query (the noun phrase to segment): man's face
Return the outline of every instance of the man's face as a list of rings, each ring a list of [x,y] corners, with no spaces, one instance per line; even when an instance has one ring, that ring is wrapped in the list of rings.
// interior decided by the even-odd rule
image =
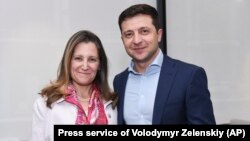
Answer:
[[[122,22],[121,26],[122,32],[121,31],[122,36],[122,40],[128,55],[134,59],[135,63],[143,63],[150,64],[154,59],[156,57],[159,50],[158,44],[161,40],[162,33],[162,29],[156,30],[155,26],[153,24],[152,18],[148,15],[140,14],[131,18],[127,18],[126,20]]]

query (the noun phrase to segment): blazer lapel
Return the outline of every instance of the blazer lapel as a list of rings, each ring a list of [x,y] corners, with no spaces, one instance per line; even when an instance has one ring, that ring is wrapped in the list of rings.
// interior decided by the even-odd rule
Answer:
[[[153,115],[153,119],[152,124],[160,124],[160,123],[162,116],[165,103],[168,97],[171,86],[172,86],[173,80],[175,76],[176,71],[174,66],[176,65],[171,61],[171,59],[170,58],[165,56],[163,60],[162,68],[160,73],[158,85],[156,93],[154,108]]]
[[[128,77],[129,72],[128,71],[127,69],[125,72],[125,73],[122,74],[120,79],[119,86],[119,95],[118,100],[119,100],[118,104],[119,102],[118,108],[121,109],[117,111],[119,112],[118,115],[118,123],[121,124],[125,124],[124,118],[122,117],[124,117],[123,112],[124,114],[124,98],[126,85]]]

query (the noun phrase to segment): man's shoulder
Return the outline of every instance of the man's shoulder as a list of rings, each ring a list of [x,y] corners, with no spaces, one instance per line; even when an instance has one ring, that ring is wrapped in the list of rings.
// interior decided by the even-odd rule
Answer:
[[[173,58],[170,57],[165,55],[165,64],[167,64],[171,66],[179,68],[194,69],[203,69],[202,67],[195,64],[189,63],[190,62],[185,62],[185,61]]]
[[[127,68],[121,72],[117,74],[116,73],[116,77],[124,76],[124,75],[128,74],[128,68]]]
[[[173,71],[171,72],[176,72],[176,76],[177,75],[182,77],[179,77],[183,79],[184,76],[187,77],[193,78],[191,77],[196,76],[203,77],[205,76],[206,78],[206,72],[204,68],[200,66],[193,64],[189,63],[176,59],[171,58],[166,56],[166,59],[164,65],[163,63],[164,70]]]

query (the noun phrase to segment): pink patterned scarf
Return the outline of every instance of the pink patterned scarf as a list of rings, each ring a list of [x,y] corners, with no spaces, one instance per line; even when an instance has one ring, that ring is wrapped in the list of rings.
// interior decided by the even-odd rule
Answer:
[[[92,85],[93,89],[90,100],[88,110],[88,114],[86,114],[77,98],[77,92],[75,88],[71,83],[67,88],[66,91],[67,95],[68,94],[65,98],[65,102],[66,101],[77,106],[77,115],[75,124],[79,125],[88,124],[96,124],[103,125],[108,124],[108,121],[105,112],[103,103],[100,97],[100,91],[97,87],[96,85]]]

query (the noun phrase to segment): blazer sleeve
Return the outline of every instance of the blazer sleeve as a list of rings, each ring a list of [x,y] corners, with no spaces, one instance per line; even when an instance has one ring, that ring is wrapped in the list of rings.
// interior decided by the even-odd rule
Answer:
[[[47,110],[48,109],[46,105],[45,100],[41,95],[40,97],[36,99],[33,105],[33,109],[32,122],[32,128],[31,141],[45,141],[45,132],[46,124],[45,122]]]
[[[191,82],[188,84],[190,84],[187,89],[186,105],[187,109],[187,114],[188,122],[191,124],[216,124],[214,115],[212,103],[210,97],[210,93],[208,89],[207,78],[206,73],[204,69],[199,67],[198,69],[195,69],[191,78]]]

